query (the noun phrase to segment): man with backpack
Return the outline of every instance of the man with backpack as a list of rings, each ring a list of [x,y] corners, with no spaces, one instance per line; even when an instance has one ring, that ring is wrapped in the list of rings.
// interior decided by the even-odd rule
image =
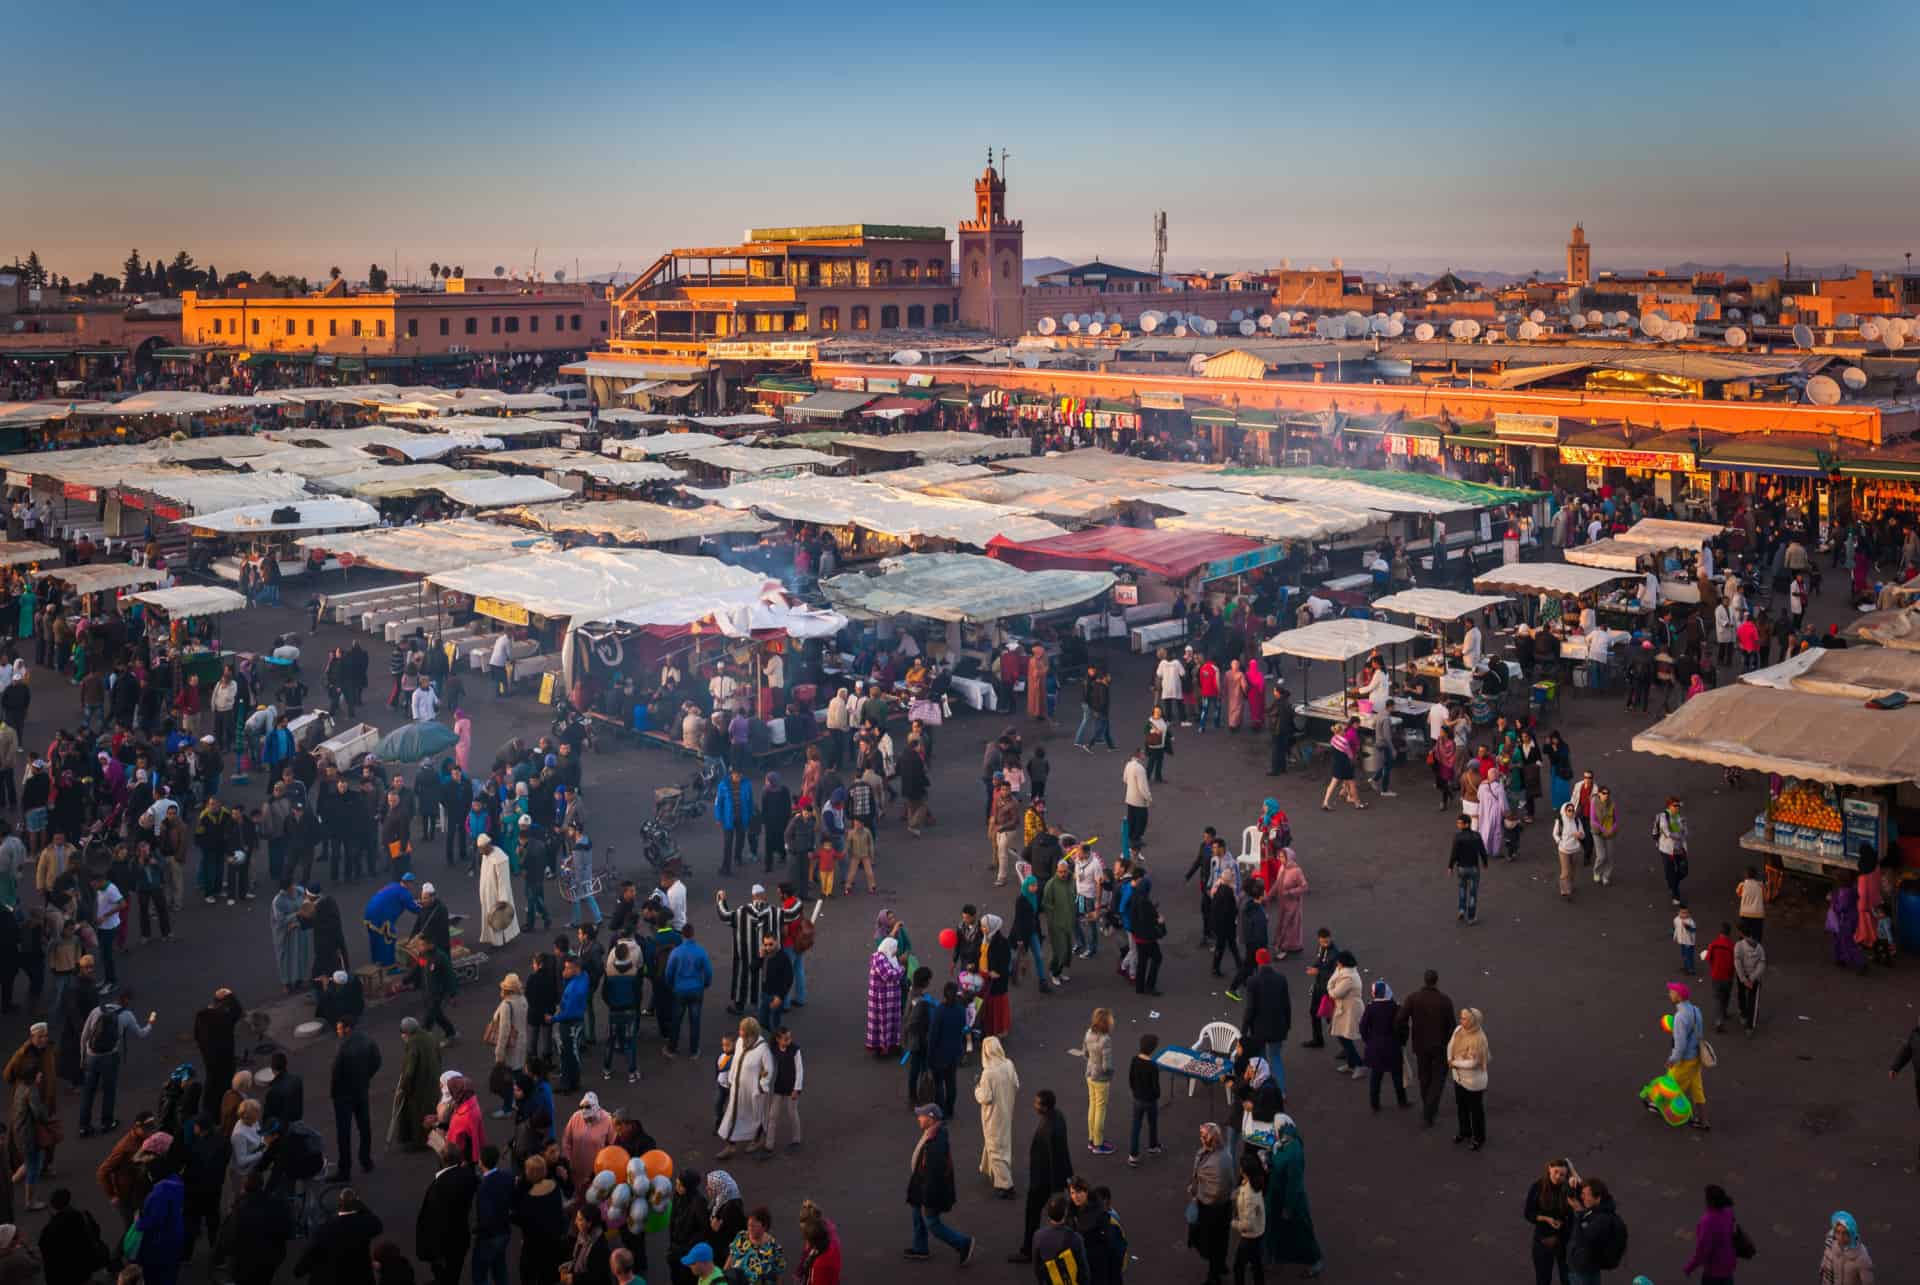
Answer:
[[[1627,1226],[1617,1213],[1607,1183],[1596,1179],[1588,1179],[1580,1184],[1577,1196],[1578,1208],[1574,1214],[1568,1249],[1569,1285],[1600,1285],[1603,1272],[1616,1269],[1625,1258],[1628,1240]]]
[[[92,1110],[96,1092],[101,1096],[101,1119],[98,1132],[111,1132],[119,1127],[114,1115],[117,1096],[117,1082],[129,1035],[145,1038],[150,1035],[156,1014],[151,1013],[143,1025],[128,1008],[133,996],[131,988],[122,988],[115,999],[108,1000],[93,1009],[84,1022],[80,1038],[84,1062],[80,1109],[79,1137],[86,1138],[94,1134]]]

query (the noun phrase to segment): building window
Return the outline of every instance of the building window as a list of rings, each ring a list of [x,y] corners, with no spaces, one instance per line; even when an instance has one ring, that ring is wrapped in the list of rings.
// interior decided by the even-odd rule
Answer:
[[[899,325],[899,308],[895,305],[883,305],[881,309],[881,329],[896,329]]]
[[[438,333],[444,337],[450,335],[450,319],[444,317],[438,318]]]
[[[305,333],[307,337],[313,337],[315,333],[315,324],[313,319],[309,318],[305,324]]]
[[[923,305],[909,305],[906,312],[908,328],[925,326],[925,310]]]
[[[851,326],[853,330],[862,331],[870,329],[870,317],[869,308],[864,305],[854,305],[851,310]]]
[[[351,335],[359,338],[362,334],[362,321],[358,319],[351,320]]]
[[[337,319],[329,319],[328,324],[328,337],[337,337],[338,333],[338,323]]]
[[[213,334],[217,334],[221,333],[221,319],[217,318],[213,318],[210,323],[209,332]]]
[[[917,284],[920,278],[920,272],[918,260],[908,259],[901,262],[901,280],[907,284]]]
[[[871,262],[863,259],[855,261],[854,268],[855,275],[854,280],[857,287],[866,288],[871,285]]]
[[[824,306],[817,310],[816,321],[819,328],[824,331],[838,331],[840,327],[840,316],[838,306]]]
[[[406,329],[407,337],[412,338],[417,338],[419,333],[419,322],[417,318],[408,318],[406,324]]]
[[[386,324],[384,319],[376,319],[375,324],[375,329],[376,337],[384,338],[386,335]]]
[[[498,334],[501,332],[501,318],[497,315],[490,318],[491,327],[491,333]]]
[[[876,286],[884,286],[891,283],[892,275],[892,261],[888,259],[872,260],[871,271],[872,284]]]
[[[251,333],[257,336],[260,332],[260,320],[254,317],[251,321]]]
[[[938,283],[945,275],[945,266],[942,260],[929,260],[926,267],[926,279],[931,283]]]
[[[295,333],[295,321],[290,318],[285,321],[285,333],[288,337],[292,337]]]
[[[948,305],[934,305],[932,312],[933,325],[940,326],[948,324],[950,320],[950,309]]]
[[[1003,256],[1001,264],[1001,275],[1003,280],[1011,278],[1011,259]]]
[[[608,331],[608,322],[606,319],[602,319],[599,324],[599,330],[601,334],[606,334]]]
[[[518,333],[520,317],[516,316],[510,316],[505,319],[505,329],[508,334]]]
[[[477,318],[470,316],[464,319],[464,333],[468,335],[474,335],[478,333],[477,322]]]
[[[529,329],[531,333],[538,333],[540,328],[540,318],[537,314],[529,317]]]
[[[582,314],[573,314],[570,319],[570,329],[575,332],[581,331],[582,326]]]

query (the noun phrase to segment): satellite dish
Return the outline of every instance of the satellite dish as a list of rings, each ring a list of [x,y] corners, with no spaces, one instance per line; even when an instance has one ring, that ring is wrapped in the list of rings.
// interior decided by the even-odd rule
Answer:
[[[1522,322],[1509,318],[1502,327],[1505,337],[1509,340],[1519,340],[1522,336]]]
[[[1813,333],[1810,328],[1803,324],[1796,324],[1792,330],[1793,341],[1798,348],[1807,349],[1813,345],[1814,339]]]
[[[1736,348],[1743,348],[1748,343],[1748,335],[1744,327],[1734,326],[1727,329],[1724,336],[1724,340],[1727,345]]]
[[[1350,310],[1344,316],[1347,332],[1356,336],[1365,333],[1367,322],[1366,316],[1360,312]]]
[[[1256,320],[1256,324],[1260,330],[1271,330],[1274,322],[1274,318],[1271,314],[1265,313],[1261,313]]]
[[[1544,333],[1544,328],[1536,322],[1530,320],[1520,324],[1518,328],[1520,338],[1524,341],[1531,341],[1539,339]]]
[[[1093,323],[1098,324],[1104,324],[1108,318],[1105,310],[1097,310],[1092,316]]]
[[[1657,312],[1650,312],[1643,315],[1640,320],[1640,328],[1644,334],[1658,338],[1663,337],[1666,326],[1666,319]]]
[[[1403,335],[1405,331],[1405,322],[1397,316],[1389,320],[1385,335],[1390,338],[1397,338]]]
[[[1425,295],[1426,302],[1430,303],[1437,302],[1438,298],[1438,293],[1429,290]]]
[[[1607,323],[1609,319],[1598,309],[1587,312],[1586,318],[1589,324],[1598,326]]]
[[[1738,308],[1730,308],[1727,314],[1730,320],[1739,321],[1742,317],[1742,311]]]
[[[1476,320],[1468,319],[1465,324],[1467,329],[1467,336],[1470,341],[1481,337],[1484,332],[1483,324]]]
[[[1848,390],[1858,392],[1864,389],[1868,382],[1868,376],[1863,369],[1853,366],[1847,366],[1841,372],[1841,381]]]
[[[1382,376],[1388,378],[1409,378],[1412,374],[1413,368],[1411,360],[1396,358],[1379,358],[1374,361],[1375,370]]]
[[[1291,322],[1285,314],[1279,314],[1273,318],[1271,324],[1272,334],[1277,337],[1283,337],[1289,335],[1291,331]]]
[[[1403,311],[1396,310],[1390,314],[1390,321],[1404,323],[1405,319],[1405,315]]]
[[[1780,305],[1783,311],[1797,307],[1797,297],[1789,295],[1781,297],[1780,301]]]
[[[1054,334],[1057,328],[1057,324],[1054,318],[1050,316],[1043,316],[1036,325],[1036,329],[1039,334],[1044,336]]]
[[[1728,302],[1736,304],[1741,304],[1746,302],[1745,295],[1739,292],[1735,292],[1728,295]]]
[[[1172,310],[1168,315],[1168,319],[1178,323],[1183,323],[1187,320],[1185,314],[1180,310]]]
[[[1142,315],[1139,324],[1140,329],[1145,333],[1153,333],[1159,328],[1161,321],[1157,314],[1150,312]]]
[[[1449,323],[1448,330],[1449,338],[1457,341],[1466,339],[1466,322],[1457,319]]]
[[[1309,319],[1309,315],[1307,311],[1303,310],[1296,310],[1291,315],[1291,319],[1295,322],[1304,322]]]
[[[1092,323],[1092,316],[1088,313],[1078,313],[1075,318],[1080,324],[1084,328]]]
[[[1913,324],[1911,320],[1903,316],[1895,316],[1887,319],[1886,326],[1889,333],[1896,335],[1903,339],[1911,337],[1913,333]]]
[[[1066,325],[1070,333],[1079,334],[1082,329],[1082,323],[1078,316],[1070,316],[1067,320]]]
[[[1570,320],[1571,328],[1576,331],[1584,330],[1587,324],[1585,314],[1575,313]]]
[[[924,359],[924,354],[916,350],[905,350],[894,353],[891,360],[896,364],[908,366],[920,364]]]
[[[1758,312],[1754,312],[1751,316],[1751,320],[1754,326],[1758,327],[1767,324],[1765,314]]]
[[[1089,335],[1098,336],[1102,334],[1105,328],[1104,323],[1096,321],[1089,325],[1087,332]]]
[[[1662,329],[1660,337],[1664,342],[1678,342],[1686,340],[1689,336],[1690,330],[1686,323],[1678,322],[1668,322]]]
[[[1903,348],[1907,338],[1899,331],[1889,330],[1882,341],[1888,351],[1894,351]]]
[[[1238,331],[1243,336],[1252,336],[1257,332],[1258,326],[1253,320],[1242,318],[1238,323]]]
[[[1860,323],[1860,335],[1863,341],[1870,343],[1879,342],[1883,337],[1884,332],[1880,324],[1871,320]]]
[[[1414,338],[1420,342],[1427,342],[1432,340],[1436,332],[1433,324],[1422,322],[1416,325],[1414,332]]]
[[[1817,375],[1809,380],[1805,389],[1806,400],[1814,405],[1831,406],[1839,403],[1842,397],[1840,385],[1826,375]]]
[[[1856,315],[1852,313],[1840,313],[1835,319],[1835,325],[1845,328],[1854,326],[1857,321]]]
[[[1233,309],[1230,313],[1228,320],[1232,323],[1237,323],[1243,320],[1245,316],[1244,310],[1240,309]]]
[[[1536,324],[1543,323],[1546,319],[1546,315],[1543,310],[1536,308],[1530,312],[1528,319]]]
[[[1183,323],[1175,325],[1173,333],[1175,338],[1184,338],[1188,337],[1189,333],[1188,327]]]

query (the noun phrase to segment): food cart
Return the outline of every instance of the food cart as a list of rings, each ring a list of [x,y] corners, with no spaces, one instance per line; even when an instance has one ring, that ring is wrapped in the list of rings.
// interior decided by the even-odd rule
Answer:
[[[1313,660],[1331,660],[1340,664],[1342,680],[1338,692],[1295,705],[1295,715],[1312,723],[1323,723],[1330,729],[1371,711],[1361,711],[1351,695],[1349,681],[1349,662],[1383,648],[1396,648],[1434,637],[1429,633],[1391,623],[1338,617],[1276,634],[1262,645],[1263,656],[1290,655],[1302,660],[1300,690],[1307,691],[1307,675]],[[1424,718],[1432,703],[1405,697],[1390,697],[1394,721]],[[1362,738],[1371,735],[1371,727],[1363,721]]]
[[[1434,701],[1450,696],[1465,698],[1471,696],[1472,670],[1459,662],[1457,654],[1450,661],[1449,651],[1457,652],[1458,644],[1449,636],[1448,627],[1512,599],[1504,595],[1480,595],[1435,588],[1412,588],[1373,601],[1373,610],[1413,617],[1417,627],[1425,626],[1440,639],[1441,645],[1425,655],[1411,659],[1400,671],[1407,686]]]
[[[1707,543],[1726,529],[1719,525],[1647,518],[1616,536],[1565,550],[1566,561],[1579,566],[1627,571],[1643,577],[1650,572],[1655,575],[1660,603],[1698,605],[1701,601],[1700,578],[1715,580]],[[1638,614],[1648,614],[1654,607],[1654,603],[1632,608]]]
[[[1914,865],[1910,856],[1903,862],[1890,841],[1896,811],[1920,815],[1920,704],[1879,709],[1852,696],[1742,682],[1703,693],[1632,740],[1635,751],[1779,776],[1786,782],[1738,841],[1741,848],[1764,855],[1770,868],[1825,879],[1849,879],[1857,868],[1860,847],[1869,847],[1886,867]]]
[[[225,656],[209,626],[196,628],[203,620],[247,607],[247,599],[237,591],[215,586],[187,585],[125,594],[124,602],[138,603],[162,622],[179,670],[177,682],[184,683],[189,676],[198,676],[203,686],[209,686],[219,679]]]

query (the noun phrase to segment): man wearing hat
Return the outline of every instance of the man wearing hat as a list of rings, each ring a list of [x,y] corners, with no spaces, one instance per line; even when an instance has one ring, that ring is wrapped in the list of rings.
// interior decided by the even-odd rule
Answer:
[[[374,963],[391,967],[396,961],[396,936],[395,925],[402,912],[422,913],[423,907],[414,898],[411,888],[415,878],[409,871],[378,891],[367,901],[363,914],[363,921],[368,932],[370,957]]]
[[[912,1154],[907,1200],[912,1209],[913,1240],[904,1257],[920,1262],[930,1258],[929,1234],[955,1250],[963,1267],[972,1261],[977,1245],[976,1239],[947,1226],[941,1219],[958,1201],[949,1139],[942,1107],[932,1103],[919,1106],[915,1112],[920,1135]]]
[[[712,1283],[725,1281],[724,1273],[715,1265],[713,1248],[704,1241],[695,1244],[680,1261],[681,1265],[691,1270],[695,1285],[712,1285]]]
[[[1704,1078],[1702,1073],[1703,1019],[1699,1009],[1690,999],[1690,989],[1685,983],[1674,981],[1667,984],[1668,999],[1673,1006],[1670,1055],[1667,1060],[1667,1073],[1692,1104],[1690,1127],[1704,1131],[1709,1128],[1705,1114]],[[1660,1108],[1648,1099],[1647,1108],[1657,1114]]]
[[[724,890],[716,890],[715,901],[720,918],[731,927],[734,939],[729,1012],[736,1016],[756,1013],[759,1009],[763,962],[760,947],[763,937],[770,935],[779,940],[787,918],[780,908],[770,903],[763,885],[753,884],[749,904],[736,908],[729,908]]]
[[[402,1066],[394,1090],[392,1113],[386,1137],[412,1152],[425,1148],[430,1126],[425,1121],[435,1113],[441,1089],[442,1052],[438,1037],[410,1015],[400,1021],[403,1044]]]

